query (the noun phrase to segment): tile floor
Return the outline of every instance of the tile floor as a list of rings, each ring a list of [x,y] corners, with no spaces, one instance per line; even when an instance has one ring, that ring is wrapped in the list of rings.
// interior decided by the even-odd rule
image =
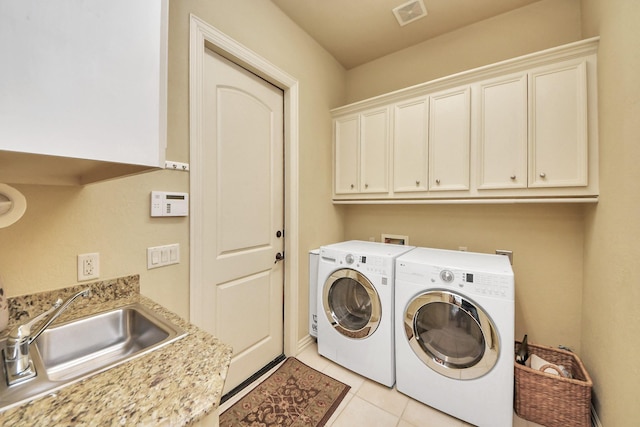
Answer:
[[[305,348],[297,357],[301,362],[352,387],[349,392],[326,425],[328,427],[356,427],[360,426],[375,427],[461,427],[470,425],[410,398],[392,388],[388,388],[361,376],[319,355],[317,351],[317,345],[313,343]],[[537,424],[521,419],[514,414],[513,427],[542,427]],[[223,404],[220,408],[220,414],[238,400],[252,388],[250,387]],[[256,381],[256,385],[261,382],[262,378]],[[263,378],[271,373],[270,371]]]

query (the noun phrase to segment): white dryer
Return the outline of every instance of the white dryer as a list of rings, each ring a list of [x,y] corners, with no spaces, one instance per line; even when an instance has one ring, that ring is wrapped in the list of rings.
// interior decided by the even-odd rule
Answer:
[[[396,386],[398,391],[437,409],[477,426],[512,426],[513,418],[514,356],[514,274],[506,256],[422,248],[417,248],[396,260],[395,324],[396,344]]]
[[[318,269],[318,314],[317,334],[318,350],[321,355],[359,374],[390,387],[395,383],[395,371],[393,297],[395,259],[414,247],[362,241],[349,241],[321,247]]]

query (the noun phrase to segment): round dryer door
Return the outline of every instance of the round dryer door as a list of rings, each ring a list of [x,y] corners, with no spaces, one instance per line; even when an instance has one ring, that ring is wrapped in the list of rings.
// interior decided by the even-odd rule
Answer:
[[[338,332],[347,337],[357,339],[366,338],[375,332],[379,324],[381,315],[381,304],[379,296],[374,286],[366,276],[352,269],[340,269],[331,274],[324,284],[323,291],[323,306],[325,314],[329,322]]]
[[[495,325],[481,307],[457,293],[441,290],[434,290],[420,294],[410,301],[404,313],[404,329],[410,345],[417,356],[429,367],[439,373],[448,377],[458,379],[471,379],[481,377],[491,370],[497,361],[500,349],[498,335]]]

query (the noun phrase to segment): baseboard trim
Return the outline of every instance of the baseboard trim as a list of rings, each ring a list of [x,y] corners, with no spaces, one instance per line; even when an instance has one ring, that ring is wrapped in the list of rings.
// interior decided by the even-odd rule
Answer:
[[[310,335],[306,335],[305,337],[298,341],[296,354],[300,354],[307,347],[312,344],[316,341],[315,338]]]
[[[593,405],[591,405],[591,421],[592,427],[603,427],[602,423],[601,422]]]

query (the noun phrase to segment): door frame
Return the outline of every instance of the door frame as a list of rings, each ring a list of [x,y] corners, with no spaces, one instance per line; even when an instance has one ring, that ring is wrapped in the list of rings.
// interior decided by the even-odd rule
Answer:
[[[202,290],[202,270],[198,267],[203,265],[203,211],[202,162],[201,149],[202,145],[203,65],[205,49],[209,49],[264,79],[284,91],[284,216],[286,260],[284,264],[284,352],[286,356],[296,355],[298,347],[298,277],[299,265],[298,212],[299,188],[298,150],[299,142],[298,136],[299,106],[298,100],[299,88],[298,81],[262,57],[191,13],[190,18],[189,91],[190,167],[190,321],[198,325],[202,318],[201,307],[199,303]]]

